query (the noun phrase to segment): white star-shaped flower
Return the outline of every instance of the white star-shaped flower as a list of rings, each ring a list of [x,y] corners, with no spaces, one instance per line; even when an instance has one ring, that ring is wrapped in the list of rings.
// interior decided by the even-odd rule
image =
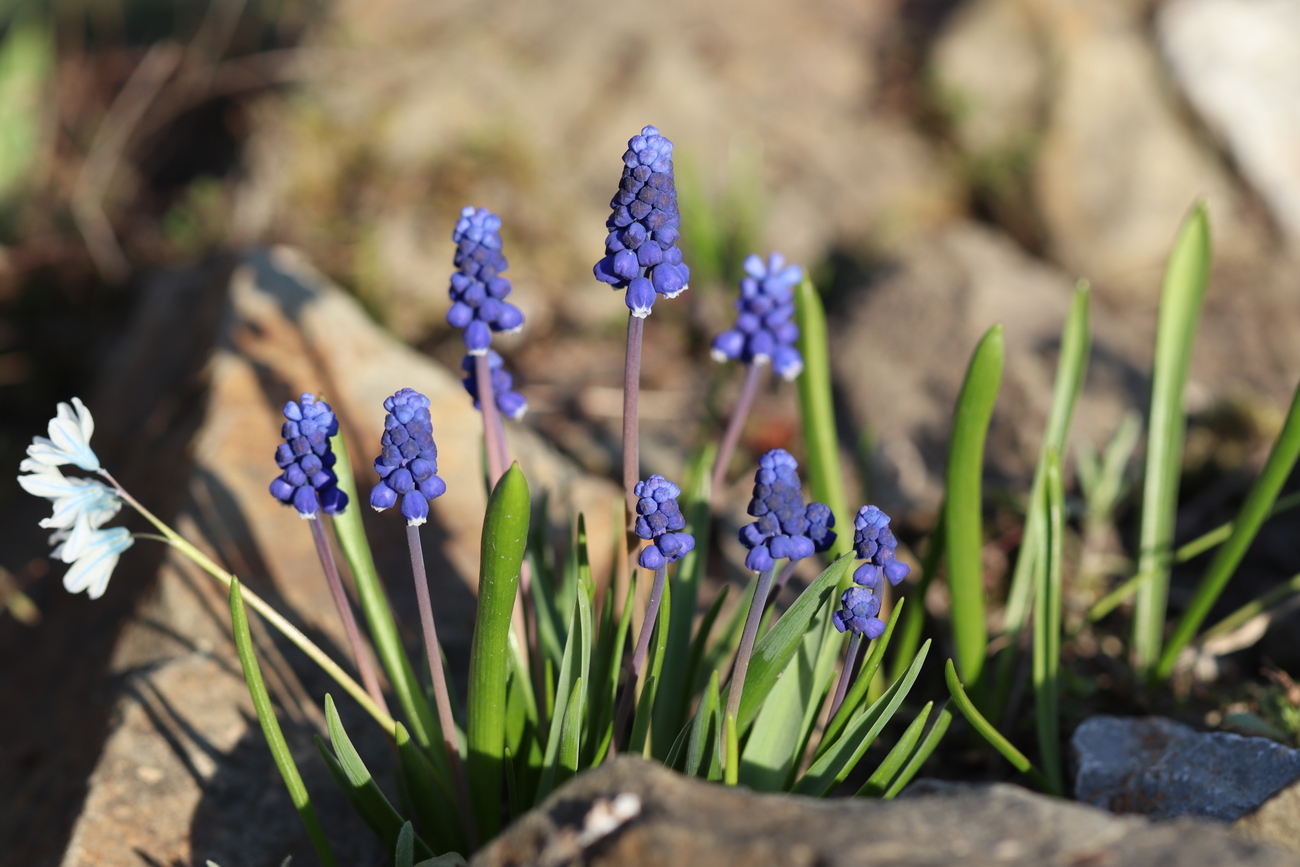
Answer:
[[[48,428],[49,438],[36,436],[27,450],[28,458],[21,463],[20,470],[34,472],[43,467],[55,467],[70,463],[90,472],[97,472],[101,469],[99,459],[91,448],[89,442],[94,430],[94,422],[90,412],[78,398],[74,397],[71,404],[59,402],[56,417],[50,420]]]
[[[86,591],[89,598],[96,599],[103,595],[122,552],[132,546],[134,539],[124,526],[103,530],[92,527],[87,516],[82,514],[66,539],[51,555],[71,565],[64,577],[63,584],[69,592],[76,593]]]
[[[28,493],[53,500],[53,515],[39,523],[41,527],[52,529],[71,529],[83,514],[87,517],[91,527],[97,529],[117,515],[122,504],[116,492],[108,486],[95,480],[64,476],[56,466],[39,466],[35,472],[18,476],[18,482]]]

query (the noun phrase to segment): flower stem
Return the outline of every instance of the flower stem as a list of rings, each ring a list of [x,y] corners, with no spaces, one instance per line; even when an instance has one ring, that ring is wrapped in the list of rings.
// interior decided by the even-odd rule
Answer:
[[[323,526],[323,521],[313,515],[309,520],[313,538],[332,596],[339,613],[356,665],[368,694],[385,713],[389,713],[371,658],[365,646],[353,611],[342,582],[337,565]]]
[[[395,731],[394,719],[372,699],[365,689],[350,676],[322,650],[259,596],[241,583],[241,591],[244,601],[317,664],[353,697],[388,732]],[[112,484],[119,496],[161,532],[171,546],[189,558],[197,565],[216,579],[228,590],[235,577],[220,567],[209,557],[162,521],[133,497],[105,469],[98,472]]]
[[[611,761],[616,757],[618,737],[625,726],[630,713],[637,683],[647,657],[650,640],[661,604],[666,576],[666,565],[656,570],[647,606],[646,613],[630,663],[628,677],[617,712],[607,761]]]
[[[418,525],[407,524],[407,536],[418,607],[441,731],[464,825],[470,839],[471,849],[477,848],[474,815],[456,737],[456,730],[433,615]]]
[[[503,428],[498,421],[494,394],[491,381],[491,374],[488,356],[484,354],[475,356],[475,375],[480,406],[484,427],[484,437],[489,479],[489,489],[494,488],[505,469],[505,452],[503,438]]]
[[[752,406],[763,371],[767,365],[750,362],[739,400],[732,414],[718,453],[712,476],[711,500],[716,503],[725,480],[726,472],[737,445],[746,420]]]
[[[759,574],[754,596],[748,613],[730,680],[725,715],[734,716],[739,724],[739,710],[742,691],[758,629],[765,606],[759,601],[766,599],[774,577],[775,565]]]
[[[626,496],[630,504],[635,502],[634,489],[640,477],[638,433],[639,429],[638,412],[642,340],[645,322],[644,318],[629,314],[625,366],[622,439],[623,451],[623,479]]]
[[[834,719],[844,699],[853,674],[853,670],[861,642],[861,634],[855,631],[852,636],[839,679],[829,714],[827,719]]]

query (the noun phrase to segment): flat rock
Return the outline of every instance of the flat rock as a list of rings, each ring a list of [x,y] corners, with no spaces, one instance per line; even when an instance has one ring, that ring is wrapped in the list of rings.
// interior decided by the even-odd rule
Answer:
[[[899,800],[824,800],[778,795],[759,795],[742,788],[727,788],[674,774],[655,764],[627,757],[574,778],[472,859],[472,867],[515,867],[569,864],[629,867],[754,867],[849,867],[853,865],[1046,865],[1203,865],[1281,865],[1294,863],[1275,849],[1236,838],[1221,826],[1189,819],[1157,824],[1135,817],[1118,817],[1094,808],[1038,795],[1008,784],[964,785],[918,781]]]
[[[1080,801],[1121,813],[1139,813],[1159,820],[1191,815],[1233,823],[1300,776],[1300,752],[1266,739],[1221,732],[1202,733],[1166,718],[1125,718],[1098,716],[1085,720],[1070,739],[1078,768],[1074,793]]]

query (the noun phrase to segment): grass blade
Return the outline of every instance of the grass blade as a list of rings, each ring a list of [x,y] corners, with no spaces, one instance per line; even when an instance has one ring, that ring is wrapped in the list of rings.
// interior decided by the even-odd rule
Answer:
[[[563,720],[568,717],[570,699],[577,681],[590,682],[590,657],[591,625],[590,598],[584,590],[580,589],[574,594],[573,605],[569,622],[568,635],[559,675],[555,688],[556,700],[553,721],[549,734],[543,761],[542,774],[535,799],[538,803],[555,788],[563,733]]]
[[[1264,522],[1300,456],[1300,388],[1297,388],[1284,425],[1260,475],[1252,487],[1235,521],[1229,538],[1216,553],[1186,610],[1172,633],[1156,672],[1157,678],[1166,679],[1172,671],[1180,651],[1189,643],[1219,597]]]
[[[1033,668],[1037,729],[1042,763],[1054,791],[1064,791],[1062,764],[1060,755],[1059,694],[1064,519],[1063,490],[1059,454],[1052,448],[1047,455],[1046,514],[1046,560],[1035,572],[1036,583],[1033,616]]]
[[[530,520],[530,500],[528,483],[516,462],[499,480],[488,502],[482,534],[478,605],[471,647],[468,694],[467,763],[479,839],[489,840],[499,832],[505,740],[508,637]]]
[[[591,754],[584,760],[586,765],[593,767],[604,759],[613,736],[614,711],[621,666],[634,607],[636,581],[634,573],[630,578],[628,589],[617,625],[610,623],[611,630],[607,641],[603,627],[602,636],[593,659],[594,670],[593,679],[595,698],[592,703],[586,748]],[[611,620],[613,611],[613,593],[610,589],[606,594],[605,618],[602,627]]]
[[[554,780],[555,787],[561,785],[576,773],[578,766],[586,698],[585,680],[580,677],[576,681],[572,692],[566,705],[565,715],[561,727],[560,745]]]
[[[953,638],[958,664],[965,679],[979,692],[987,644],[982,565],[982,477],[986,436],[1000,385],[1004,354],[1003,326],[995,324],[984,336],[974,351],[955,410],[948,458],[944,520]]]
[[[462,850],[465,845],[462,831],[457,822],[454,794],[448,789],[439,788],[427,756],[412,739],[406,728],[399,721],[395,729],[394,738],[403,779],[415,817],[419,820],[421,830],[436,850]]]
[[[1061,791],[1053,789],[1046,777],[1034,767],[1032,763],[1002,735],[996,730],[978,710],[967,695],[958,677],[953,661],[948,659],[945,668],[945,679],[951,696],[958,709],[977,732],[1019,771],[1027,776],[1033,784],[1043,790],[1059,796],[1064,795]]]
[[[1152,379],[1152,388],[1137,571],[1144,579],[1138,587],[1134,610],[1133,658],[1136,668],[1152,673],[1160,656],[1166,615],[1171,551],[1187,422],[1183,400],[1196,329],[1201,315],[1210,262],[1210,240],[1205,203],[1198,203],[1183,223],[1166,266],[1160,301]]]
[[[945,702],[932,726],[919,746],[909,759],[906,765],[881,797],[886,800],[893,798],[911,781],[940,743],[952,720],[952,713],[948,710]]]
[[[856,797],[881,797],[918,742],[933,706],[933,701],[926,703],[920,712],[863,786],[856,793]]]
[[[731,587],[724,585],[702,619],[691,644],[686,672],[687,683],[692,694],[702,689],[705,681],[705,672],[717,671],[717,668],[704,668],[703,664],[706,650],[713,627],[729,593]]]
[[[663,761],[672,742],[666,745],[664,755],[653,755],[647,741],[660,688],[664,680],[662,669],[666,653],[667,635],[671,630],[672,596],[673,591],[670,582],[665,582],[659,615],[656,620],[649,652],[650,665],[647,670],[649,675],[642,688],[635,711],[633,729],[627,752],[656,758]]]
[[[741,756],[739,782],[757,791],[782,791],[801,747],[804,718],[816,687],[814,669],[820,643],[820,628],[814,628],[805,633],[798,650],[781,675],[758,714]]]
[[[333,867],[337,864],[311,802],[310,798],[278,722],[256,658],[238,580],[232,582],[230,592],[230,607],[234,640],[257,716],[274,761],[320,861],[327,867]]]
[[[900,625],[899,635],[894,647],[889,675],[891,681],[897,680],[910,664],[919,648],[926,615],[924,601],[929,587],[939,570],[946,546],[945,525],[942,517],[946,506],[941,503],[939,511],[940,518],[927,538],[925,554],[922,559],[920,577],[902,598],[911,600]]]
[[[707,776],[710,765],[720,751],[718,735],[721,730],[720,719],[721,708],[718,673],[714,670],[701,700],[701,705],[691,725],[683,772],[688,776]]]
[[[828,723],[816,754],[817,759],[836,741],[867,698],[871,682],[879,669],[884,655],[890,644],[893,633],[906,606],[905,597],[898,600],[886,624],[886,631],[871,643],[869,652],[856,678],[845,696],[840,708]],[[908,660],[908,668],[914,663],[919,648]],[[897,682],[907,669],[906,667],[891,679]]]

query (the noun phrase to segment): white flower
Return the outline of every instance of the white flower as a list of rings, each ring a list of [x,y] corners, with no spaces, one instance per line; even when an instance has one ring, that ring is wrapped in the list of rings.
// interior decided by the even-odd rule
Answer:
[[[28,458],[21,463],[20,470],[35,472],[42,467],[55,467],[70,463],[92,473],[101,470],[99,460],[88,443],[94,431],[94,422],[90,412],[78,398],[74,397],[71,405],[62,402],[58,404],[56,417],[50,420],[48,428],[49,438],[36,436],[27,450]]]
[[[78,519],[67,539],[51,555],[71,565],[64,577],[63,584],[68,591],[74,593],[85,591],[92,600],[102,596],[122,552],[132,546],[134,540],[127,528],[119,527],[103,530],[92,527],[87,516],[83,514]]]
[[[53,500],[53,515],[39,523],[41,527],[61,530],[71,528],[82,515],[86,515],[91,527],[97,529],[110,520],[121,510],[121,501],[114,489],[95,480],[65,477],[56,466],[38,466],[35,472],[17,477],[20,485],[31,494]]]

